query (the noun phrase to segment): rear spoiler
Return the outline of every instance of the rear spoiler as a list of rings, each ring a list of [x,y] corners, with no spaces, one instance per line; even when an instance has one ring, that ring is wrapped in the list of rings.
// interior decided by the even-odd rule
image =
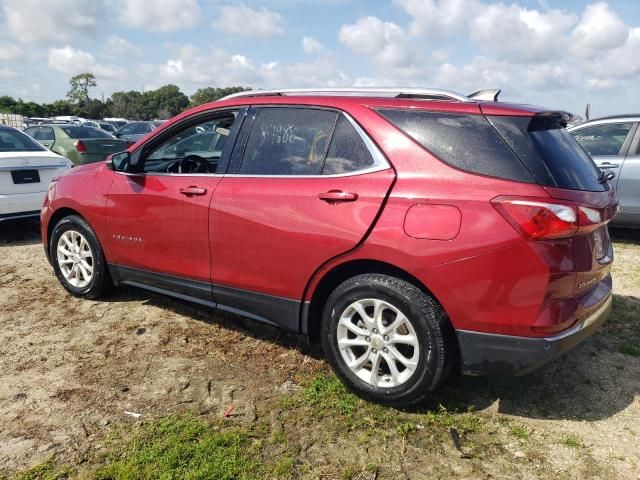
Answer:
[[[529,131],[542,130],[553,128],[552,125],[556,125],[566,129],[567,124],[575,118],[573,114],[565,111],[547,111],[545,112],[541,112],[534,115],[528,129]]]

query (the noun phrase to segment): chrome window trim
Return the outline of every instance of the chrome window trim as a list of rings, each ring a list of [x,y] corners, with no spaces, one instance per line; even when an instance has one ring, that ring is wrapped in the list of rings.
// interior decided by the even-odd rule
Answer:
[[[387,159],[379,148],[357,122],[347,112],[335,110],[340,115],[344,115],[354,128],[364,143],[367,149],[371,155],[374,163],[369,167],[344,173],[324,175],[320,174],[314,175],[278,175],[238,174],[200,173],[188,173],[148,172],[132,173],[115,171],[118,173],[133,176],[165,176],[188,177],[227,177],[234,178],[238,177],[251,178],[318,178],[336,178],[354,176],[372,173],[392,168]]]
[[[8,166],[4,166],[0,167],[0,171],[16,171],[23,170],[46,169],[56,169],[68,167],[66,163],[61,163],[59,164],[36,165],[20,166],[13,166],[15,167]]]

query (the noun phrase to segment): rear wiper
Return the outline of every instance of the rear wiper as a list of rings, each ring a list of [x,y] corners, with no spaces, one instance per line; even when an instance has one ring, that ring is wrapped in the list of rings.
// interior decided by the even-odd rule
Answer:
[[[601,172],[598,178],[598,182],[602,184],[606,183],[613,179],[615,177],[615,173],[613,172],[607,172],[603,170],[601,170]]]

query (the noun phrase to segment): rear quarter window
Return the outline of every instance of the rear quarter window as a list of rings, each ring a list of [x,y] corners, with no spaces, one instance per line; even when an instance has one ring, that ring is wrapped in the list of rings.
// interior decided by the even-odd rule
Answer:
[[[382,109],[378,111],[389,121],[447,164],[464,171],[494,177],[525,182],[534,182],[532,176],[484,116],[479,114],[460,114],[413,110],[391,109]]]

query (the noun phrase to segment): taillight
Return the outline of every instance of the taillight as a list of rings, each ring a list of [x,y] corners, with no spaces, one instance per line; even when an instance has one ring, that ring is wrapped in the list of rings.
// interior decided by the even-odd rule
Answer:
[[[591,232],[605,223],[601,210],[569,202],[558,202],[548,199],[508,197],[496,197],[491,201],[495,208],[504,216],[507,221],[528,240],[543,240],[561,238],[566,238]]]
[[[83,153],[87,152],[87,149],[85,144],[81,140],[77,140],[74,144],[75,147],[78,153]]]

